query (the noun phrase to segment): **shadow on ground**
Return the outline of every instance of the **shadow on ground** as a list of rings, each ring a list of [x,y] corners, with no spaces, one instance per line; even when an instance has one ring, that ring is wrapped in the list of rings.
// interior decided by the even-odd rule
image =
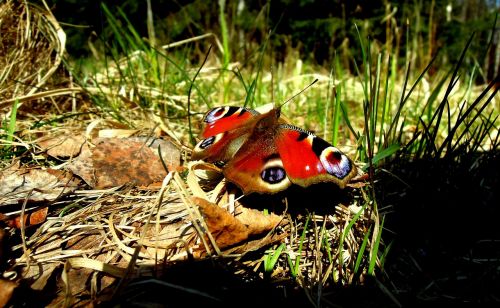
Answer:
[[[500,184],[498,175],[500,168],[500,151],[486,152],[488,153],[466,155],[453,160],[439,159],[441,160],[398,161],[391,164],[392,175],[388,173],[378,175],[380,181],[377,186],[379,203],[387,207],[381,212],[387,212],[386,229],[394,233],[385,231],[383,238],[387,242],[392,241],[393,245],[385,265],[386,275],[384,283],[402,304],[413,305],[447,304],[452,305],[468,303],[477,305],[484,304],[500,304],[500,230],[499,226],[500,208]]]

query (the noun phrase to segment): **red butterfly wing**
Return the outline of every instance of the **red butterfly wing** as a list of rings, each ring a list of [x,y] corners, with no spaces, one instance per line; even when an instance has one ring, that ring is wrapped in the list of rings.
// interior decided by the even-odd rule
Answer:
[[[217,134],[232,130],[242,126],[249,120],[255,116],[259,114],[257,111],[250,109],[232,106],[224,106],[215,108],[208,111],[203,120],[206,124],[201,137],[206,138],[217,135]]]
[[[284,124],[278,127],[275,143],[288,177],[292,183],[305,187],[320,182],[335,182],[339,187],[343,188],[356,173],[356,168],[352,161],[344,154],[339,150],[324,140],[306,131],[292,125]]]
[[[203,140],[198,143],[193,150],[192,157],[193,161],[199,159],[216,163],[229,161],[243,144],[251,133],[251,126],[249,122],[253,121],[259,113],[253,110],[239,107],[227,106],[214,108],[207,112],[203,119],[206,125],[202,133]]]
[[[246,195],[253,192],[262,193],[275,193],[283,190],[289,187],[291,183],[286,173],[285,169],[273,142],[273,139],[264,135],[250,142],[245,143],[223,169],[223,173],[227,180],[237,185]]]

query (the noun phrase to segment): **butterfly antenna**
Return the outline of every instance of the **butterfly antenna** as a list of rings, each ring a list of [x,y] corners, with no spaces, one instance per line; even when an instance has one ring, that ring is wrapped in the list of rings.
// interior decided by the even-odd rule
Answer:
[[[304,92],[312,86],[319,80],[317,79],[316,78],[313,82],[297,93],[291,97],[283,103],[277,107],[277,109],[281,109],[281,107],[291,101],[298,96]]]
[[[274,105],[274,77],[273,68],[272,64],[270,68],[271,74],[271,103],[272,101]]]
[[[190,97],[191,99],[191,94],[194,84],[195,81],[201,70],[207,61],[212,48],[212,45],[210,45],[203,62],[197,71],[192,80],[190,84],[190,86],[188,92],[187,108],[188,122],[189,134],[191,143],[193,146],[196,142],[192,131],[191,116],[191,102]]]

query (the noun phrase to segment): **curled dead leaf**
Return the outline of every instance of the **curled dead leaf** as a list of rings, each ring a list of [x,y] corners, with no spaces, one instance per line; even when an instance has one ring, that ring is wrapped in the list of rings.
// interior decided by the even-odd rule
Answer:
[[[236,217],[232,215],[226,210],[213,203],[201,198],[193,197],[192,200],[199,208],[204,218],[208,228],[220,249],[237,244],[249,239],[252,236],[258,235],[271,230],[277,226],[282,221],[282,217],[274,214],[267,215],[257,210],[240,207],[238,215]]]

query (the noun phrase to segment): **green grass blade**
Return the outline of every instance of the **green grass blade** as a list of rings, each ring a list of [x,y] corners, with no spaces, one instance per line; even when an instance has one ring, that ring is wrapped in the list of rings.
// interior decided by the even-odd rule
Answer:
[[[376,265],[378,255],[378,251],[381,239],[382,232],[385,220],[385,216],[383,216],[382,221],[378,230],[379,230],[372,248],[370,252],[371,256],[368,268],[368,274],[370,275],[374,275],[374,272]]]
[[[219,7],[219,20],[221,29],[221,33],[223,50],[223,69],[225,70],[227,69],[230,62],[229,38],[228,30],[225,15],[225,11],[226,1],[224,0],[220,0],[218,1]]]
[[[394,143],[380,151],[379,150],[375,156],[374,156],[372,161],[374,165],[375,165],[379,164],[377,163],[384,159],[391,156],[399,150],[401,149],[401,145],[398,143]]]
[[[380,257],[379,256],[380,263],[380,267],[383,271],[385,263],[387,256],[388,255],[391,248],[393,244],[393,242],[390,242],[384,250]]]
[[[248,94],[245,99],[244,107],[250,106],[254,106],[255,97],[255,93],[259,79],[262,70],[264,59],[264,55],[270,38],[270,34],[269,34],[266,39],[264,43],[260,52],[259,59],[257,64],[256,75],[251,84],[249,88]]]
[[[371,232],[371,225],[369,229],[365,234],[363,240],[363,241],[358,252],[357,257],[355,263],[354,270],[354,274],[357,274],[359,270],[360,265],[367,247],[369,236]]]
[[[188,101],[187,105],[188,119],[189,135],[192,146],[196,144],[196,140],[193,133],[192,129],[191,116],[191,102],[190,97],[191,99],[191,94],[195,81],[201,70],[207,61],[209,55],[212,48],[212,46],[210,46],[207,52],[203,62],[200,67],[199,67],[190,84],[190,86],[188,92]]]
[[[287,244],[283,243],[273,252],[269,252],[264,259],[263,263],[265,272],[268,273],[272,272],[281,254],[286,246],[286,245]]]
[[[299,247],[297,252],[297,256],[295,258],[295,262],[292,262],[291,258],[289,258],[289,261],[291,273],[293,277],[297,277],[297,276],[299,272],[300,259],[307,230],[308,230],[308,225],[311,218],[311,214],[310,213],[307,217],[300,239],[299,243]]]
[[[401,100],[393,120],[390,127],[388,131],[388,135],[395,136],[397,130],[392,131],[398,123],[402,109],[410,97],[416,87],[430,68],[437,57],[437,53],[427,65],[417,78],[410,89],[405,96],[405,87],[406,89],[408,78],[409,80],[410,65],[408,66],[404,84],[402,92]],[[394,136],[392,140],[396,139]]]
[[[323,242],[322,244],[326,251],[328,259],[328,260],[331,264],[333,261],[332,250],[329,244],[329,237],[327,232],[322,233],[324,234],[323,238]]]
[[[340,236],[338,252],[338,262],[341,268],[343,267],[343,246],[345,239],[350,231],[361,215],[365,210],[367,206],[366,202],[361,208],[354,216],[348,224]]]
[[[374,90],[372,105],[373,107],[371,124],[370,128],[371,132],[371,145],[373,148],[375,144],[376,132],[378,117],[379,104],[380,86],[381,65],[382,55],[383,54],[379,53],[377,58],[376,73],[375,79]],[[382,134],[382,130],[380,130],[380,137]]]
[[[6,139],[8,144],[5,148],[8,150],[10,150],[12,146],[13,139],[16,128],[17,122],[17,111],[19,103],[19,99],[16,99],[13,103],[8,125],[7,130],[7,137]]]
[[[380,122],[379,135],[378,148],[381,148],[383,144],[382,142],[386,143],[387,142],[387,138],[383,138],[385,134],[385,125],[388,111],[389,111],[390,102],[389,93],[390,91],[392,93],[393,88],[388,86],[391,84],[389,83],[391,74],[387,73],[385,77],[386,77],[385,81],[384,94],[383,107]],[[391,61],[392,58],[389,55],[388,62],[388,67],[391,67],[392,64]]]
[[[450,132],[441,145],[437,152],[441,154],[445,147],[451,152],[453,148],[453,138],[461,124],[463,123],[476,108],[482,100],[486,95],[494,86],[500,79],[498,76],[497,79],[490,82],[486,89],[484,89],[476,99],[467,109],[462,116],[457,119],[453,127]],[[481,114],[486,107],[492,102],[498,91],[498,87],[495,87],[491,94],[486,100],[486,101],[476,112],[476,113],[465,127],[464,132],[459,136],[455,142],[457,145],[463,137],[470,128],[475,121]]]
[[[341,105],[341,99],[343,83],[342,78],[342,69],[340,65],[339,59],[336,55],[335,60],[334,66],[333,73],[334,71],[333,77],[334,75],[333,81],[335,84],[335,80],[339,80],[338,85],[333,85],[333,91],[334,95],[332,95],[332,100],[334,100],[333,118],[332,127],[332,145],[336,145],[338,141],[338,136],[340,123]]]
[[[440,104],[435,111],[433,116],[430,121],[428,126],[434,128],[430,134],[430,141],[435,143],[438,133],[442,117],[443,112],[448,100],[448,98],[452,90],[458,81],[459,77],[458,72],[465,57],[467,51],[471,43],[474,36],[474,32],[469,39],[461,54],[457,63],[455,66],[451,79],[449,83],[446,91],[442,100]],[[438,153],[432,153],[428,152],[427,154],[439,157],[441,153],[438,149]]]

